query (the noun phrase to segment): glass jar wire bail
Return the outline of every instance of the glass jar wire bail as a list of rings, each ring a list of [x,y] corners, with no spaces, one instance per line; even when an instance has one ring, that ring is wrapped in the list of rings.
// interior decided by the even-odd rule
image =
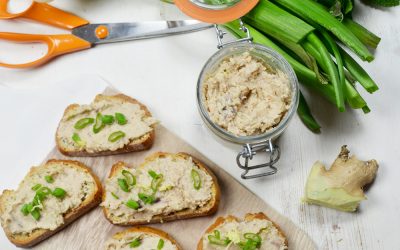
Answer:
[[[244,145],[242,151],[237,155],[236,160],[237,164],[240,168],[245,171],[241,174],[241,179],[250,179],[255,178],[272,175],[276,173],[278,169],[274,165],[280,158],[280,148],[272,143],[272,139],[257,143],[252,144],[248,143]],[[256,165],[249,165],[249,163],[257,153],[261,153],[266,152],[267,160],[269,155],[269,160],[264,163]],[[264,168],[268,169],[261,173],[251,175],[248,173],[252,170],[260,169],[260,168]],[[242,163],[242,159],[244,159],[244,163]]]
[[[214,24],[215,29],[218,43],[217,48],[220,49],[227,45],[234,44],[234,43],[247,42],[251,43],[253,39],[248,28],[246,27],[241,19],[238,19],[240,26],[240,30],[246,34],[246,37],[233,41],[225,42],[224,44],[223,39],[225,34],[226,35],[228,33],[221,29],[220,29],[218,24]]]

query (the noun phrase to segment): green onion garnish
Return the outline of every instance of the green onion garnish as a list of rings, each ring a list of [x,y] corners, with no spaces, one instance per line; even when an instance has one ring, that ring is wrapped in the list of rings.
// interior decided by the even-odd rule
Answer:
[[[201,187],[201,178],[199,174],[196,170],[192,169],[191,173],[191,177],[193,182],[193,187],[197,190],[199,190]]]
[[[29,202],[28,204],[24,204],[21,208],[21,212],[22,212],[24,216],[26,216],[30,213],[29,206]]]
[[[153,178],[151,184],[151,188],[155,194],[156,191],[157,193],[157,191],[161,184],[163,180],[163,176],[164,175],[160,174],[156,177],[158,178]]]
[[[158,174],[154,171],[153,170],[149,170],[148,173],[153,179],[154,179],[158,178]]]
[[[138,202],[133,200],[128,200],[125,204],[126,206],[132,209],[136,210],[140,208],[140,206]]]
[[[155,197],[152,195],[148,195],[143,193],[139,193],[138,195],[139,199],[143,201],[146,204],[153,204],[155,201]]]
[[[136,239],[132,241],[129,245],[131,248],[135,248],[141,245],[141,241],[140,238],[136,238]]]
[[[136,184],[136,179],[134,175],[129,171],[124,169],[123,171],[122,169],[122,174],[125,178],[128,185],[133,186]]]
[[[115,199],[119,199],[119,198],[115,193],[111,192],[111,194]]]
[[[258,234],[252,233],[245,233],[244,236],[245,239],[249,239],[256,242],[261,242],[261,238]]]
[[[125,133],[121,131],[115,131],[117,132],[113,132],[108,138],[108,141],[113,142],[115,142],[119,140],[124,137],[125,137]]]
[[[227,238],[223,239],[221,239],[221,237],[220,232],[218,230],[214,230],[214,235],[208,235],[208,239],[211,244],[222,246],[226,246],[232,241]]]
[[[115,113],[115,119],[116,119],[118,124],[121,125],[125,125],[127,122],[126,117],[121,113]]]
[[[126,179],[123,179],[119,178],[118,180],[118,184],[121,189],[125,192],[129,192],[129,189]]]
[[[66,191],[64,189],[60,188],[58,188],[58,187],[54,189],[52,193],[52,195],[58,198],[62,198],[66,195]]]
[[[76,133],[75,132],[72,136],[72,140],[79,146],[83,147],[85,144],[85,142],[81,140],[80,136]]]
[[[35,185],[31,188],[34,192],[35,191],[38,190],[42,185],[41,184],[37,184]]]
[[[33,209],[30,213],[33,218],[37,221],[40,219],[41,215],[39,209]]]
[[[53,177],[50,175],[46,176],[45,175],[45,179],[47,183],[53,183],[54,181]]]
[[[37,190],[37,194],[42,195],[45,197],[46,196],[50,194],[51,192],[51,190],[47,187],[41,187],[41,188]]]
[[[161,250],[164,246],[164,240],[162,239],[160,239],[157,246],[157,250]]]
[[[104,128],[105,124],[104,125],[102,121],[102,117],[101,113],[97,113],[96,117],[96,121],[93,127],[93,131],[94,133],[98,133]]]
[[[79,120],[75,123],[74,128],[80,130],[84,128],[93,123],[94,123],[94,119],[92,118],[83,118]]]
[[[102,118],[102,123],[108,125],[109,125],[113,124],[115,119],[114,120],[114,116],[110,115],[103,115]]]

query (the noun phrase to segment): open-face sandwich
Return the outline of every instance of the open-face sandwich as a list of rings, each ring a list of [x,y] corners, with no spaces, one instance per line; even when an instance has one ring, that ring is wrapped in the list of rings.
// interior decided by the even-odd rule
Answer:
[[[145,159],[144,163],[137,167],[129,167],[125,162],[119,162],[114,165],[104,186],[103,201],[101,205],[103,206],[105,215],[111,223],[121,225],[135,225],[153,223],[209,215],[215,213],[219,204],[220,194],[219,187],[216,178],[210,170],[202,163],[188,154],[182,153],[175,154],[158,152]]]

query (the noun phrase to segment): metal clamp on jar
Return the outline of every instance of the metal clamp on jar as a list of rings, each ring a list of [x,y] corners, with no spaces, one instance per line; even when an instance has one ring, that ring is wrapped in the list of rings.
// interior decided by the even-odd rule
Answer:
[[[281,135],[287,126],[297,109],[299,98],[299,90],[297,78],[293,70],[287,61],[280,55],[271,49],[259,44],[252,43],[252,38],[250,32],[239,18],[247,13],[257,4],[258,0],[233,1],[229,4],[215,6],[211,4],[206,4],[207,1],[197,0],[175,0],[176,5],[187,14],[197,19],[208,22],[216,23],[215,28],[217,36],[219,50],[206,62],[200,74],[197,84],[197,101],[200,114],[205,123],[215,134],[224,139],[231,142],[243,145],[242,149],[238,154],[236,158],[237,165],[245,171],[240,175],[244,179],[248,179],[271,175],[277,172],[275,165],[280,158],[281,153],[278,145],[274,144],[274,140]],[[288,80],[288,84],[291,91],[290,106],[287,111],[278,124],[262,133],[254,135],[238,136],[228,131],[217,124],[211,119],[204,100],[203,91],[203,85],[208,76],[212,74],[222,62],[235,55],[241,54],[247,52],[273,69],[278,70],[287,76]],[[246,34],[246,37],[235,41],[225,42],[223,40],[225,32],[219,28],[218,23],[228,22],[229,21],[239,19],[240,26],[240,30]],[[254,156],[261,153],[265,155],[265,160],[260,164],[252,164],[250,163]],[[249,172],[259,169],[255,175]]]

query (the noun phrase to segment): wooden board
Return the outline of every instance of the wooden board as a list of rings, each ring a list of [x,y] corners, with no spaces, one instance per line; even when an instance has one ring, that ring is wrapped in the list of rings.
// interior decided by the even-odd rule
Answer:
[[[96,157],[68,157],[63,155],[55,148],[49,153],[44,162],[50,159],[71,159],[80,161],[92,168],[94,173],[100,178],[103,184],[108,175],[112,165],[118,161],[123,161],[135,166],[143,162],[144,158],[152,153],[160,151],[173,153],[180,152],[185,152],[191,154],[205,163],[214,173],[217,177],[221,188],[221,202],[217,213],[212,216],[169,222],[162,224],[151,224],[150,226],[162,229],[174,237],[185,250],[192,250],[196,249],[197,243],[208,226],[213,223],[218,216],[225,216],[231,214],[242,218],[246,213],[253,212],[263,212],[271,219],[278,224],[287,236],[289,244],[289,249],[310,250],[315,249],[315,245],[308,235],[287,218],[280,214],[241,184],[221,168],[217,166],[200,153],[194,148],[161,125],[158,125],[156,129],[156,137],[154,145],[150,150],[119,155]],[[60,232],[36,246],[32,249],[56,250],[92,250],[103,249],[105,241],[115,233],[126,228],[124,227],[112,225],[105,217],[101,207],[97,207],[77,220]],[[105,94],[114,94],[115,90],[107,89]]]

